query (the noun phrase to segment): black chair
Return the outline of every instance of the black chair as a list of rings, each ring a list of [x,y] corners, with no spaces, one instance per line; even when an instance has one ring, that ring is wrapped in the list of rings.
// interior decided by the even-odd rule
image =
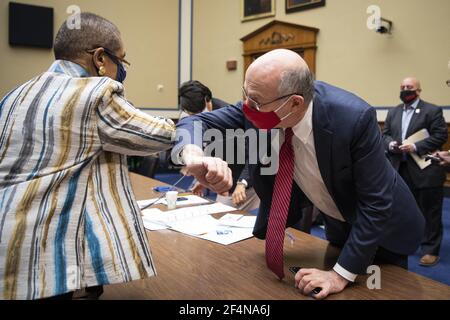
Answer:
[[[156,155],[154,156],[138,157],[132,156],[134,157],[128,157],[128,161],[129,171],[138,174],[151,178],[154,178],[156,172],[159,164],[159,157],[160,156]]]

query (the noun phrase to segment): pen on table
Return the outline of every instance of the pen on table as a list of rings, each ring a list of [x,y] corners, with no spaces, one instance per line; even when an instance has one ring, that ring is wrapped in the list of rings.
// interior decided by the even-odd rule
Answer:
[[[295,240],[296,240],[295,236],[290,233],[291,232],[286,231],[286,235],[290,240],[291,245],[294,245]]]

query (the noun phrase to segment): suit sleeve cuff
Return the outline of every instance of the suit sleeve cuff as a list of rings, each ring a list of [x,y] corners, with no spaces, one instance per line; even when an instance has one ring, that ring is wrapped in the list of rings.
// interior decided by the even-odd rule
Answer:
[[[333,269],[335,272],[347,280],[351,282],[353,282],[356,280],[357,274],[352,273],[348,271],[341,266],[337,263],[336,264]]]

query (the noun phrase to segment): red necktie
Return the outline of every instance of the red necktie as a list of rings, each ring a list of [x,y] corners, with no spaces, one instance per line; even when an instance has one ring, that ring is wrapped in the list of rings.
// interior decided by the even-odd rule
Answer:
[[[290,204],[294,169],[294,153],[292,143],[293,132],[291,128],[285,129],[285,140],[280,151],[278,172],[275,181],[271,207],[266,236],[266,259],[267,265],[280,279],[284,279],[283,258],[283,248],[285,235],[286,223]]]

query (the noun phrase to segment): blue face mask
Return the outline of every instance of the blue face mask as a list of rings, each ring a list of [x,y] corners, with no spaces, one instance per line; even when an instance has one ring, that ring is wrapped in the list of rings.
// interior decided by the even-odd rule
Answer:
[[[123,83],[125,80],[127,75],[127,71],[126,70],[121,62],[120,61],[117,65],[118,69],[117,70],[116,81]]]
[[[125,81],[127,74],[127,72],[123,64],[117,56],[116,56],[109,50],[105,48],[105,52],[113,61],[116,64],[117,68],[116,81],[122,83]]]

